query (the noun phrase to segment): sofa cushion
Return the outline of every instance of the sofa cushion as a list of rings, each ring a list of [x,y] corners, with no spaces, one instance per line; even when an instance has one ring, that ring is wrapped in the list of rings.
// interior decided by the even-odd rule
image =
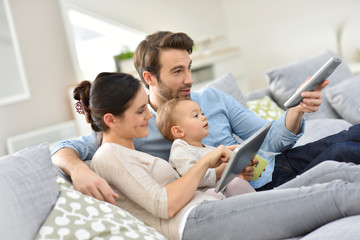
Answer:
[[[40,227],[53,207],[59,194],[59,190],[56,181],[56,174],[52,163],[48,144],[43,144],[39,146],[27,148],[12,155],[5,156],[0,159],[0,230],[2,239],[34,239]]]
[[[256,114],[262,118],[270,121],[278,119],[281,115],[283,115],[285,111],[278,106],[269,96],[266,96],[260,99],[249,101],[247,103],[248,108],[254,112]]]
[[[343,119],[311,119],[313,120],[309,120],[305,121],[305,128],[304,133],[299,139],[295,145],[294,147],[300,146],[320,139],[347,129],[353,125]]]
[[[148,226],[136,218],[128,212],[120,208],[106,202],[98,200],[89,196],[83,194],[73,189],[72,185],[61,177],[57,178],[60,190],[60,195],[53,210],[48,217],[40,229],[36,239],[98,239],[164,239],[166,238],[153,228]]]
[[[246,108],[247,108],[247,106],[245,98],[238,86],[237,82],[233,75],[230,73],[228,73],[216,79],[204,87],[215,88],[219,90],[220,90],[236,99],[239,102]]]
[[[330,104],[342,118],[353,124],[360,124],[360,75],[358,75],[353,77],[346,80],[341,81],[340,83],[335,86],[331,86],[326,89],[325,95]]]
[[[269,83],[270,90],[275,100],[279,105],[280,107],[284,108],[284,104],[299,87],[307,78],[313,74],[332,57],[338,56],[332,52],[328,51],[318,55],[284,66],[278,67],[267,72],[266,73]],[[314,113],[305,114],[305,118],[309,119],[322,118],[341,118],[330,105],[325,96],[323,100],[320,110]],[[336,85],[343,80],[353,76],[345,62],[342,62],[337,68],[329,77],[328,79],[330,83],[328,87]],[[325,87],[324,91],[326,91]]]
[[[270,89],[267,85],[267,87],[261,88],[257,90],[253,91],[246,95],[245,99],[248,101],[254,100],[262,98],[266,96],[269,96],[274,102],[274,99],[270,91]]]

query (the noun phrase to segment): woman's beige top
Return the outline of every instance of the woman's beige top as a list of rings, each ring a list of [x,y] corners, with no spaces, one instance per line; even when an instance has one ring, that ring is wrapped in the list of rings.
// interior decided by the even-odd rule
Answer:
[[[199,191],[195,192],[194,196],[190,202],[172,218],[168,220],[168,209],[167,194],[165,185],[176,180],[179,176],[167,161],[157,158],[145,153],[130,149],[114,143],[105,143],[98,149],[91,162],[92,169],[105,179],[120,197],[117,200],[117,205],[126,210],[149,225],[155,228],[170,239],[179,239],[179,224],[182,217],[188,208],[198,204],[205,200],[219,200],[209,195]]]

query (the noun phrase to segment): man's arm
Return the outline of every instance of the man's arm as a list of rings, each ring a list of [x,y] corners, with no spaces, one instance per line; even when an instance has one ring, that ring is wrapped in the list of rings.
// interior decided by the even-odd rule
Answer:
[[[88,165],[83,161],[80,158],[77,152],[70,148],[63,148],[58,151],[52,156],[52,160],[54,164],[60,167],[65,173],[71,177],[73,183],[74,189],[83,193],[84,194],[91,196],[103,201],[106,201],[112,204],[117,205],[115,200],[118,196],[110,187],[106,181],[90,169]]]
[[[322,97],[321,90],[326,87],[329,83],[329,82],[330,81],[326,80],[321,84],[319,85],[315,91],[311,92],[305,92],[301,95],[303,98],[302,102],[297,106],[289,109],[286,116],[286,121],[285,119],[286,126],[289,130],[290,131],[295,134],[298,134],[303,116],[305,112],[309,113],[318,111],[322,102]]]
[[[69,141],[66,141],[55,144],[51,150],[52,152],[52,162],[59,167],[72,179],[73,185],[76,190],[101,200],[103,200],[113,204],[117,204],[115,200],[118,196],[110,187],[106,181],[90,169],[88,165],[82,160],[91,159],[94,153],[97,148],[98,144],[95,134]]]

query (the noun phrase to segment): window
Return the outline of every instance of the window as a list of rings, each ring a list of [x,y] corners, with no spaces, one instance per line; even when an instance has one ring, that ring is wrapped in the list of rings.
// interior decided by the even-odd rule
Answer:
[[[137,46],[145,37],[145,33],[143,33],[120,24],[112,22],[103,18],[72,8],[68,8],[67,12],[71,35],[70,37],[74,46],[76,62],[81,80],[86,79],[91,80],[95,78],[98,73],[108,71],[116,71],[114,56],[120,54],[125,48],[134,52]],[[130,66],[135,70],[132,63]]]
[[[10,7],[8,0],[0,0],[0,53],[1,51],[0,60],[1,63],[0,68],[0,105],[4,105],[29,99],[30,98],[30,94],[24,70],[19,47],[18,44]]]

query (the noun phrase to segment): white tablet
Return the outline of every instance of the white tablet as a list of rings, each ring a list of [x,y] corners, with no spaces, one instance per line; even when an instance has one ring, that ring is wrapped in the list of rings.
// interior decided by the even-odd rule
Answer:
[[[320,84],[330,76],[337,67],[343,61],[339,58],[333,57],[327,61],[311,78],[286,101],[284,105],[287,108],[289,108],[297,106],[304,99],[300,96],[302,92],[314,91],[317,87]]]
[[[253,159],[260,148],[271,126],[271,122],[261,128],[250,137],[239,145],[234,151],[219,181],[217,182],[215,191],[217,192],[221,190],[232,180],[240,173],[244,170],[244,168],[250,164],[252,159]]]

